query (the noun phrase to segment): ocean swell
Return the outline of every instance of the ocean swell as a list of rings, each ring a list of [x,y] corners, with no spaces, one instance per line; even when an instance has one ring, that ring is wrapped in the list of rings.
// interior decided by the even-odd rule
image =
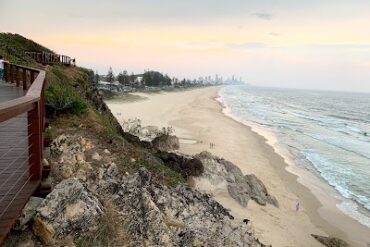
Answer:
[[[337,205],[341,211],[370,228],[370,136],[366,136],[370,131],[370,126],[363,118],[370,110],[370,97],[365,98],[350,94],[340,94],[294,90],[255,88],[243,86],[229,86],[220,90],[218,100],[223,106],[224,114],[247,126],[251,127],[253,131],[265,137],[278,154],[286,153],[276,147],[287,147],[289,154],[295,156],[288,165],[297,165],[296,161],[305,163],[309,169],[313,168],[319,176],[337,191],[342,197],[342,202]],[[347,112],[349,117],[342,116]]]

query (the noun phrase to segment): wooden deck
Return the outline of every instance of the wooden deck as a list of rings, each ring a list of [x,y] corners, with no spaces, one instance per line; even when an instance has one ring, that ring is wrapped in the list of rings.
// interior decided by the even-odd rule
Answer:
[[[4,122],[0,122],[0,243],[2,242],[20,214],[24,206],[35,191],[39,185],[39,181],[31,180],[29,160],[29,143],[27,113],[23,113]],[[0,103],[24,96],[24,92],[22,88],[0,82]]]

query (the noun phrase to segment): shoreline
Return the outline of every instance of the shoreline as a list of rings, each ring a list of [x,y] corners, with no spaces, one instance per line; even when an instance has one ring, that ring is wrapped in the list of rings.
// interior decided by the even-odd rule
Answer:
[[[315,225],[324,229],[331,237],[338,233],[343,234],[335,237],[341,238],[351,244],[351,246],[369,246],[370,237],[364,238],[361,237],[362,234],[370,234],[370,229],[338,208],[338,204],[345,203],[347,199],[344,198],[318,174],[314,171],[309,169],[297,166],[291,154],[287,154],[288,150],[283,150],[275,145],[279,143],[279,142],[277,137],[271,132],[255,125],[241,120],[232,114],[230,110],[222,100],[220,92],[223,88],[220,88],[217,93],[218,96],[214,98],[219,104],[221,108],[221,112],[227,117],[243,125],[260,138],[264,139],[264,142],[272,148],[274,152],[282,158],[285,164],[282,168],[285,171],[279,171],[283,177],[292,176],[293,181],[304,188],[297,188],[298,195],[304,190],[311,195],[315,202],[311,201],[305,205],[310,205],[311,210],[308,210],[308,214]],[[343,223],[343,228],[341,229],[335,226],[339,223]],[[358,241],[353,241],[354,238],[348,237],[348,233],[352,236],[355,235]],[[345,227],[345,223],[349,222],[353,223],[349,227]],[[334,207],[336,212],[331,211]],[[331,195],[325,194],[323,192],[329,193]],[[357,234],[359,230],[361,233]],[[311,184],[315,181],[314,185]],[[287,182],[289,185],[291,182]],[[357,225],[354,229],[352,228]]]
[[[244,174],[253,173],[263,180],[271,194],[277,197],[280,204],[280,210],[269,206],[262,207],[251,201],[246,209],[242,207],[222,191],[213,195],[221,204],[232,210],[232,214],[239,218],[248,217],[252,220],[256,233],[264,243],[271,243],[275,246],[323,246],[312,238],[309,234],[329,235],[341,238],[347,241],[353,246],[365,246],[354,242],[352,238],[347,236],[344,231],[334,225],[344,224],[351,229],[355,230],[360,237],[370,229],[361,229],[360,223],[346,219],[338,219],[338,211],[333,215],[331,211],[320,213],[322,203],[309,188],[305,187],[299,180],[303,179],[290,170],[290,166],[282,156],[278,154],[267,138],[254,131],[252,127],[240,122],[225,114],[221,102],[217,101],[219,87],[180,92],[165,93],[154,96],[148,95],[149,100],[138,102],[106,102],[116,117],[118,112],[125,112],[126,118],[139,117],[142,121],[143,125],[172,126],[176,129],[176,134],[180,139],[181,143],[180,151],[189,154],[194,154],[206,150],[231,161],[240,167]],[[170,105],[166,104],[161,110],[155,110],[155,102],[176,102]],[[297,213],[293,210],[297,199],[304,205],[302,211]],[[336,224],[330,223],[322,217],[323,213],[330,218],[335,217]],[[208,143],[211,141],[216,143],[216,149],[209,150]],[[184,100],[179,99],[178,94],[183,94]],[[186,143],[181,140],[191,140]],[[218,130],[225,130],[223,134]],[[147,108],[152,106],[152,111]]]

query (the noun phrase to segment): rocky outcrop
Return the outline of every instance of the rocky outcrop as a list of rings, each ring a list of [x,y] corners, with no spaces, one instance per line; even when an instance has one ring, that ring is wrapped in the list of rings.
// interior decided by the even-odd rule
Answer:
[[[268,203],[274,205],[278,208],[278,202],[276,198],[268,193],[267,189],[261,180],[254,175],[254,174],[244,176],[245,180],[251,188],[250,193],[251,198],[261,205],[266,205],[266,203]]]
[[[121,187],[115,202],[123,213],[128,212],[126,220],[128,225],[128,232],[132,238],[133,242],[148,246],[264,246],[255,238],[251,227],[241,222],[235,222],[229,212],[218,203],[209,195],[201,193],[187,186],[181,186],[171,189],[163,185],[152,182],[150,173],[145,170],[141,170],[140,172],[123,178]]]
[[[100,224],[112,224],[116,219],[120,223],[114,223],[114,228],[119,228],[116,232],[123,232],[125,236],[124,246],[254,246],[265,246],[256,239],[251,225],[235,219],[227,209],[213,199],[211,195],[200,192],[182,183],[176,187],[168,187],[160,183],[153,174],[141,167],[138,172],[131,174],[121,170],[119,166],[108,158],[112,155],[109,150],[99,149],[89,139],[74,135],[61,135],[52,144],[52,151],[54,159],[50,162],[55,176],[60,171],[70,170],[67,177],[59,182],[50,193],[32,213],[33,218],[29,224],[33,234],[25,239],[33,241],[38,245],[36,238],[44,245],[65,246],[65,242],[73,243],[77,237],[90,236],[94,239],[100,227],[108,227]],[[152,163],[165,161],[175,169],[180,169],[185,177],[201,175],[204,170],[203,164],[200,158],[185,157],[175,153],[159,152],[158,157],[150,156],[147,161]],[[238,170],[232,164],[222,160],[225,165],[221,167],[227,175],[228,170]],[[242,181],[243,177],[237,172],[228,178],[231,181]],[[107,217],[113,208],[115,217],[106,222]]]
[[[53,141],[51,147],[51,151],[57,158],[51,162],[53,174],[53,178],[56,182],[73,177],[76,177],[86,182],[88,174],[91,174],[94,165],[111,163],[110,154],[99,149],[92,141],[77,135],[60,135]]]
[[[86,188],[86,185],[82,184],[78,179],[74,178],[64,180],[57,185],[41,204],[37,210],[32,227],[34,234],[45,244],[51,243],[53,239],[69,234],[77,230],[80,232],[85,232],[96,225],[102,212],[102,206],[94,193]]]
[[[204,168],[204,172],[201,178],[198,178],[199,184],[210,183],[212,186],[204,186],[206,191],[211,192],[214,190],[227,190],[231,197],[235,199],[238,203],[244,207],[246,207],[251,198],[261,205],[265,205],[268,203],[278,207],[278,202],[274,196],[270,195],[262,181],[252,174],[244,176],[240,168],[231,162],[212,155],[210,152],[202,152],[194,157],[198,159],[203,163]]]
[[[324,245],[328,247],[350,247],[350,245],[344,241],[340,239],[333,237],[326,237],[313,234],[310,235],[315,238],[318,241]]]
[[[164,134],[157,137],[152,140],[153,147],[161,151],[169,151],[178,150],[180,146],[179,140],[177,136]]]

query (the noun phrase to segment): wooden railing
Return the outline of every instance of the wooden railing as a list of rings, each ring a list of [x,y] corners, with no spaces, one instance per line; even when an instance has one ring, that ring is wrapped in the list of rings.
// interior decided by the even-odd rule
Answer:
[[[76,61],[70,57],[68,56],[57,54],[52,53],[48,52],[40,52],[30,51],[26,51],[25,54],[29,56],[35,60],[35,61],[44,65],[49,65],[60,64],[68,66],[74,66],[76,65]]]
[[[22,146],[15,144],[11,147],[16,149],[11,156],[6,157],[6,164],[0,160],[1,174],[0,184],[4,184],[0,190],[0,244],[10,229],[21,212],[24,206],[40,184],[42,177],[43,139],[45,111],[44,91],[45,83],[45,71],[4,62],[4,80],[9,83],[14,84],[18,87],[22,87],[24,93],[19,97],[0,103],[0,124],[5,131],[9,121],[17,124],[18,119],[23,120],[26,124],[22,125],[22,130],[14,130],[14,133],[6,133],[6,135],[17,137],[17,132],[25,132],[26,144]],[[17,170],[14,169],[15,163],[19,163]],[[1,139],[5,139],[4,134],[2,134]],[[7,144],[2,142],[2,146]],[[8,177],[3,177],[6,173]],[[8,147],[4,146],[3,149]]]
[[[44,90],[45,84],[45,71],[4,62],[4,78],[5,82],[13,83],[17,86],[22,85],[25,95],[22,97],[5,102],[0,104],[0,123],[17,116],[23,113],[27,113],[28,123],[29,128],[28,129],[29,143],[31,143],[29,153],[30,158],[29,163],[33,165],[31,170],[30,168],[30,174],[32,180],[41,180],[41,168],[43,145],[43,139],[45,112]]]
[[[4,81],[11,83],[15,83],[17,87],[22,83],[23,90],[26,91],[25,96],[2,103],[0,103],[0,123],[17,116],[23,113],[27,113],[29,130],[28,128],[29,143],[32,143],[29,152],[30,159],[29,163],[33,164],[30,174],[32,176],[32,180],[41,180],[41,167],[43,144],[43,136],[45,112],[44,90],[45,84],[45,71],[12,64],[4,62]]]

